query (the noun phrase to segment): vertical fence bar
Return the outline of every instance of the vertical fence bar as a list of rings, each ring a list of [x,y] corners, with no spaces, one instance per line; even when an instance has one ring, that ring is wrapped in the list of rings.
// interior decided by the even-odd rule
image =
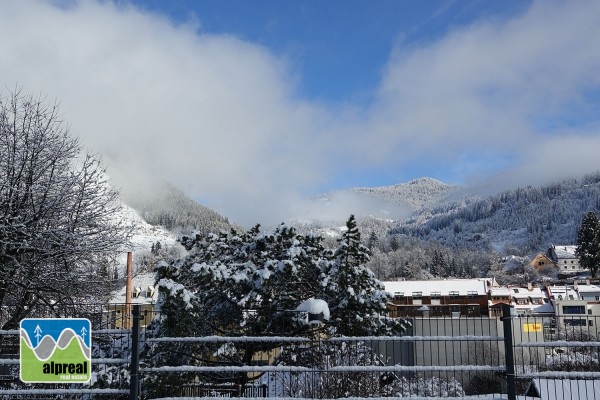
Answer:
[[[502,316],[503,326],[506,367],[505,372],[507,387],[507,394],[508,400],[516,400],[515,368],[514,360],[513,337],[511,307],[509,304],[503,304],[502,306],[503,318]]]
[[[138,400],[139,392],[139,342],[140,320],[140,305],[137,304],[132,306],[132,317],[133,321],[132,334],[131,358],[130,369],[130,395],[129,400]]]

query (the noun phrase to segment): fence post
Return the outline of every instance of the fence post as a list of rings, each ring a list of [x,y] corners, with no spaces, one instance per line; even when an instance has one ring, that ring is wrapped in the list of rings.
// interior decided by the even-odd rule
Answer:
[[[130,393],[129,400],[138,400],[139,392],[139,342],[140,320],[140,304],[135,304],[132,308],[132,318],[133,322],[132,329],[132,337],[130,372]]]
[[[502,319],[503,323],[504,343],[506,364],[505,369],[505,373],[507,385],[507,394],[508,400],[516,400],[515,371],[513,342],[512,319],[511,306],[508,304],[503,304],[502,307],[503,315]]]

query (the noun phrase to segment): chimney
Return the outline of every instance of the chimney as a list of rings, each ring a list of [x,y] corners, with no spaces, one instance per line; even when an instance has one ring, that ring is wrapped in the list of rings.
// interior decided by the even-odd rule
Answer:
[[[531,282],[528,282],[527,287],[529,291],[532,291],[533,290],[533,286]]]
[[[125,315],[123,315],[124,320],[123,325],[125,329],[131,329],[131,308],[132,286],[132,252],[128,252],[127,255],[126,283],[126,287],[125,296],[126,297],[125,304]]]

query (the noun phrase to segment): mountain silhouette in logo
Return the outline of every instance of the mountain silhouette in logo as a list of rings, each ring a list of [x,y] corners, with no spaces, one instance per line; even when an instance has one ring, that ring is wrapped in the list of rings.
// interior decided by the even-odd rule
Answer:
[[[46,360],[51,357],[57,347],[63,350],[68,347],[72,340],[77,339],[80,348],[83,354],[86,358],[90,359],[91,355],[91,349],[87,347],[82,338],[71,329],[67,328],[62,331],[56,343],[51,335],[44,336],[37,346],[33,346],[27,332],[23,329],[21,329],[21,336],[29,347],[33,350],[36,356],[40,360]]]

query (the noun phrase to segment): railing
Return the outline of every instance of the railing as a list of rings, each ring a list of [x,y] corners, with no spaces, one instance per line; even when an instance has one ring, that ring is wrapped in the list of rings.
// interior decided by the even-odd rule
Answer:
[[[193,337],[142,337],[143,354],[148,359],[163,355],[158,363],[146,363],[139,369],[143,399],[171,399],[188,396],[187,387],[194,386],[195,395],[244,398],[263,397],[295,398],[400,397],[417,396],[423,398],[478,396],[488,398],[509,398],[514,391],[507,387],[507,368],[504,349],[508,342],[502,334],[504,324],[510,327],[511,321],[485,317],[471,318],[447,318],[420,317],[408,319],[410,327],[402,336],[327,337],[320,329],[303,337],[231,337],[215,336]]]
[[[78,307],[73,305],[70,309],[47,307],[37,307],[31,314],[31,318],[49,318],[70,317],[85,318],[89,319],[92,325],[92,341],[91,380],[87,383],[53,383],[49,384],[31,383],[25,383],[20,380],[20,333],[19,329],[0,330],[0,399],[46,399],[50,398],[71,399],[95,398],[102,399],[125,399],[129,393],[129,375],[132,340],[131,330],[114,329],[115,324],[119,324],[122,316],[117,317],[108,306],[92,304],[83,304]],[[1,313],[3,318],[0,322],[5,321],[10,312],[9,308],[4,308]]]
[[[506,318],[470,317],[409,317],[410,327],[402,336],[327,337],[320,329],[303,337],[231,337],[215,336],[193,337],[151,337],[143,325],[148,322],[138,308],[133,306],[132,330],[112,329],[115,319],[102,317],[109,307],[94,317],[92,367],[95,375],[89,384],[25,384],[19,380],[18,330],[0,330],[0,399],[62,398],[67,399],[161,399],[222,397],[245,398],[328,398],[407,397],[427,399],[448,397],[513,399],[525,393],[557,399],[600,399],[600,344],[597,340],[599,327],[594,318],[586,316],[529,317],[511,315],[509,306],[505,310]],[[157,354],[168,355],[167,359],[152,361]]]

